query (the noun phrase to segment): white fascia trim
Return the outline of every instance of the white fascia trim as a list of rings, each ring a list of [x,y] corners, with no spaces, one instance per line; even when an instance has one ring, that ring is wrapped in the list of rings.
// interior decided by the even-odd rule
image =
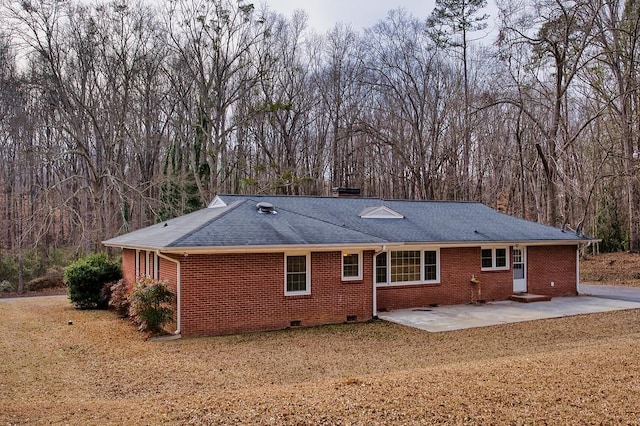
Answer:
[[[351,244],[341,245],[333,245],[329,244],[315,245],[275,245],[253,246],[204,247],[168,248],[162,248],[163,253],[171,253],[187,255],[194,254],[221,254],[266,253],[280,253],[278,252],[293,253],[326,252],[345,251],[372,251],[379,250],[384,244],[368,244],[356,245]]]
[[[307,251],[322,252],[352,250],[370,250],[379,251],[383,246],[388,248],[402,247],[413,248],[414,246],[423,247],[427,246],[445,248],[469,247],[510,246],[518,245],[527,246],[547,246],[570,245],[577,246],[588,243],[593,240],[576,241],[572,240],[540,240],[524,241],[489,241],[467,242],[394,242],[373,244],[369,243],[335,245],[337,244],[293,245],[270,245],[248,246],[220,246],[198,247],[164,247],[129,244],[102,244],[106,246],[125,249],[154,251],[159,250],[167,254],[184,254],[239,253],[266,253],[300,251]]]

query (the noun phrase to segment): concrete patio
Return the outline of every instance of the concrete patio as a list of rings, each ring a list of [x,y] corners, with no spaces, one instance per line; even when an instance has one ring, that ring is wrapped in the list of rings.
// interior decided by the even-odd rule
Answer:
[[[640,309],[640,302],[629,300],[579,295],[572,297],[556,297],[550,301],[530,303],[520,303],[513,301],[502,301],[476,305],[462,305],[429,307],[397,310],[388,312],[379,312],[378,317],[383,320],[417,328],[431,332],[440,332],[520,322],[612,311],[632,309]],[[640,288],[635,291],[640,295]]]

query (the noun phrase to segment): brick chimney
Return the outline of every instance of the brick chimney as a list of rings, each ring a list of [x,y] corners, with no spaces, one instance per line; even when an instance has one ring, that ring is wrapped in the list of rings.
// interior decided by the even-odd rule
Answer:
[[[332,196],[335,197],[359,197],[361,196],[361,192],[360,188],[337,187],[333,187],[332,190]]]

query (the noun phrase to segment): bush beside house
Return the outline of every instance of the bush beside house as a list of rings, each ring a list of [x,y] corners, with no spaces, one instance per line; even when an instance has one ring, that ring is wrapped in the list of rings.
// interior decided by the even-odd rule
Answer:
[[[64,281],[67,287],[69,299],[76,307],[83,309],[104,309],[108,306],[108,302],[110,298],[110,291],[104,291],[105,285],[120,279],[122,274],[119,262],[109,260],[105,253],[98,254],[90,254],[74,262],[65,269],[64,274]]]

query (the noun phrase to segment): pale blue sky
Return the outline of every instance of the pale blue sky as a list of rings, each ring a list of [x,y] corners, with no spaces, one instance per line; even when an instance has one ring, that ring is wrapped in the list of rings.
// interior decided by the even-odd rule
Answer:
[[[302,9],[306,11],[309,19],[309,26],[318,32],[322,33],[330,29],[338,22],[351,23],[352,27],[357,30],[369,27],[386,17],[388,11],[400,7],[420,18],[426,18],[431,12],[435,5],[435,0],[397,0],[393,1],[375,0],[260,0],[268,5],[271,10],[279,12],[289,17],[295,9]],[[488,23],[492,28],[496,13],[495,0],[490,0],[486,12],[491,15]]]

